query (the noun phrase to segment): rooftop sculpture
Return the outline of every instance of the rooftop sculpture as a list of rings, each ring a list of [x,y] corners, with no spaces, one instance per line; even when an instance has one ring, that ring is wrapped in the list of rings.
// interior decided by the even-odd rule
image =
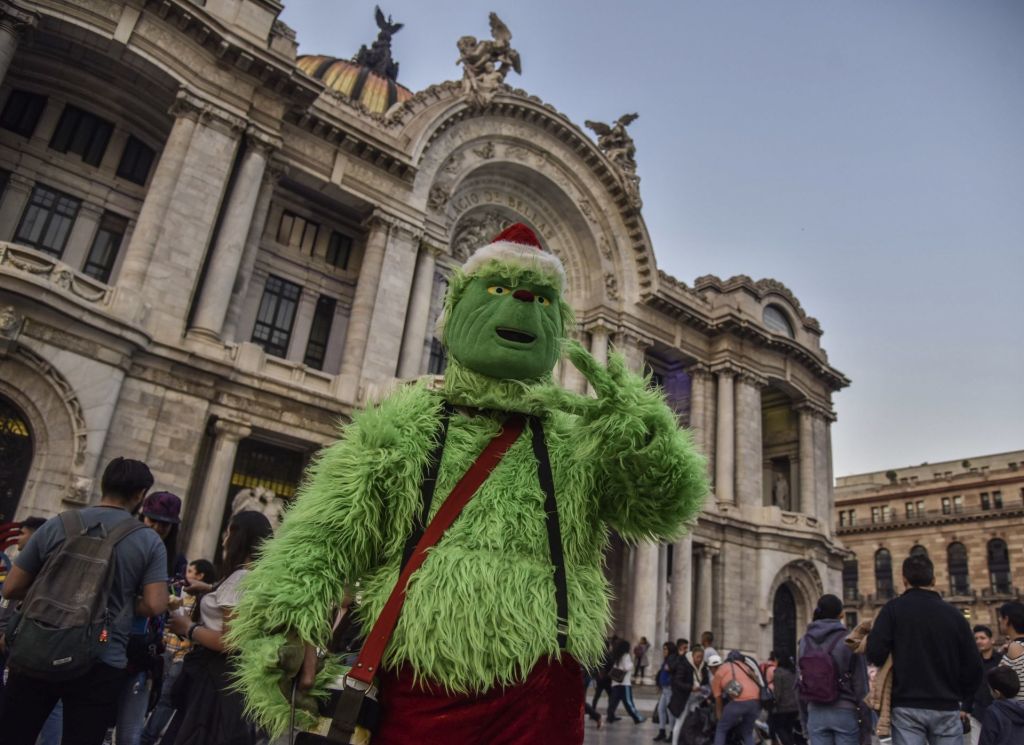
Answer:
[[[493,40],[478,40],[473,36],[462,36],[457,43],[460,55],[456,63],[463,65],[463,89],[473,107],[478,109],[487,108],[502,85],[509,69],[521,74],[521,61],[519,53],[511,47],[510,42],[512,35],[508,28],[495,13],[491,12],[489,16]]]

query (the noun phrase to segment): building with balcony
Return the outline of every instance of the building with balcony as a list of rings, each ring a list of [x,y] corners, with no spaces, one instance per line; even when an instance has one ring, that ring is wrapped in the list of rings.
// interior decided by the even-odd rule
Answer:
[[[848,623],[873,616],[878,607],[902,590],[901,563],[908,554],[925,553],[935,564],[937,590],[950,602],[959,607],[972,622],[995,624],[997,607],[1004,602],[1021,599],[1018,585],[1024,575],[1024,535],[1020,529],[1024,515],[1024,451],[1013,452],[841,477],[835,483],[835,534],[854,555],[845,560],[842,575]]]
[[[714,629],[724,645],[759,652],[792,645],[821,591],[839,591],[842,554],[832,539],[831,394],[848,384],[821,347],[822,328],[776,279],[701,277],[688,285],[659,271],[642,213],[637,181],[570,120],[528,92],[503,84],[482,104],[457,80],[413,92],[399,84],[389,44],[374,44],[375,61],[298,54],[295,33],[279,20],[279,0],[1,0],[0,22],[0,520],[55,513],[97,500],[98,473],[114,455],[143,459],[152,467],[159,488],[177,492],[185,502],[183,534],[191,557],[212,556],[235,493],[256,486],[290,499],[312,454],[332,440],[353,410],[402,380],[443,371],[444,354],[433,334],[448,273],[511,221],[528,222],[567,267],[577,337],[601,360],[616,346],[636,370],[648,369],[708,457],[716,490],[693,534],[673,545],[627,545],[612,535],[607,566],[618,632],[655,639]],[[559,368],[561,384],[582,393],[587,385],[572,367]],[[363,23],[373,37],[371,5],[342,23]]]

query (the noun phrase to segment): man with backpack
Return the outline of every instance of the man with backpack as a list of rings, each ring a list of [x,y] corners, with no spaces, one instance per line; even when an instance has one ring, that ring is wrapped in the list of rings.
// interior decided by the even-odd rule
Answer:
[[[836,595],[826,594],[819,599],[806,633],[800,640],[798,651],[798,692],[811,745],[860,745],[860,720],[858,709],[868,692],[868,676],[866,663],[863,657],[855,654],[844,642],[849,632],[842,621],[843,603]]]
[[[151,471],[140,461],[115,458],[103,472],[101,501],[95,506],[69,512],[51,519],[38,529],[17,559],[4,587],[4,598],[23,601],[7,627],[9,675],[3,712],[0,716],[0,742],[4,745],[32,745],[50,711],[59,700],[63,703],[64,745],[100,745],[115,715],[118,697],[126,680],[126,648],[133,613],[142,616],[160,615],[168,602],[166,551],[158,535],[131,516],[153,483]]]
[[[756,661],[734,650],[723,663],[718,655],[708,655],[708,664],[713,672],[711,691],[715,699],[717,724],[715,730],[714,745],[725,745],[731,736],[745,745],[754,745],[753,729],[762,707],[762,692],[765,688]]]
[[[982,680],[982,662],[970,626],[961,611],[942,600],[934,588],[934,566],[928,557],[911,555],[903,563],[904,593],[886,604],[877,616],[867,641],[866,654],[868,662],[881,667],[891,654],[893,663],[892,724],[893,745],[962,745],[964,728],[960,714],[960,704],[975,693]]]

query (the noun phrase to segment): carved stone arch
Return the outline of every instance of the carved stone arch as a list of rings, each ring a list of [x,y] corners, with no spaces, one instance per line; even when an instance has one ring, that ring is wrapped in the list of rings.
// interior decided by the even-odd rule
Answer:
[[[818,600],[824,592],[824,584],[819,572],[812,562],[805,560],[795,560],[783,566],[776,575],[765,598],[765,607],[772,609],[779,588],[786,585],[793,594],[796,606],[796,621],[798,631],[806,627],[810,622]]]
[[[82,407],[71,385],[62,374],[34,351],[22,344],[17,344],[6,356],[0,357],[0,393],[15,403],[29,420],[34,440],[33,460],[18,508],[19,517],[31,514],[53,515],[61,509],[63,501],[85,502],[92,485],[85,473],[87,438],[87,427]]]
[[[536,191],[536,200],[556,208],[552,214],[561,234],[558,244],[578,247],[581,251],[565,256],[574,306],[581,310],[601,305],[616,306],[622,302],[637,301],[642,291],[638,267],[653,265],[645,259],[639,265],[631,248],[631,229],[623,220],[617,206],[580,154],[546,132],[521,121],[506,122],[496,117],[471,119],[444,131],[424,154],[414,188],[413,202],[422,200],[429,220],[438,232],[453,238],[469,206],[456,199],[484,181],[499,179],[518,184],[518,191],[526,198]],[[534,223],[527,214],[521,216],[523,222]]]

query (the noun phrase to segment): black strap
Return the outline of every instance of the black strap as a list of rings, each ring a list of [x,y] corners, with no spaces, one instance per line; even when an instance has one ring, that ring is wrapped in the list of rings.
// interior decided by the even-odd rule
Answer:
[[[568,607],[566,573],[557,504],[549,455],[546,445],[542,423],[538,417],[532,415],[529,421],[532,434],[533,448],[538,467],[538,476],[541,487],[545,494],[545,510],[549,549],[554,570],[557,634],[559,648],[564,650],[567,644],[568,626]]]
[[[447,436],[449,421],[455,407],[447,401],[443,401],[441,408],[441,417],[438,424],[435,446],[430,456],[424,465],[421,483],[421,513],[418,521],[414,521],[413,528],[407,540],[399,570],[401,572],[411,557],[428,524],[435,489]]]

